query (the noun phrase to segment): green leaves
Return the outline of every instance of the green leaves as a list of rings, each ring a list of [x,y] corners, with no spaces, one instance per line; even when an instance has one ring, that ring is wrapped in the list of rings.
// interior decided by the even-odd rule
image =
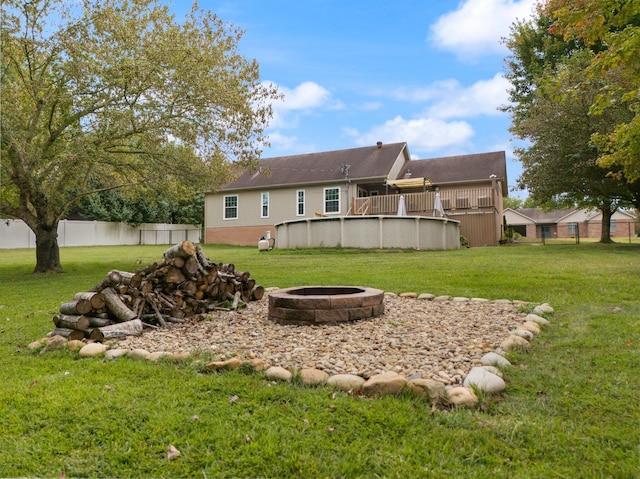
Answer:
[[[190,14],[179,20],[169,13],[168,7],[151,0],[86,0],[83,9],[74,9],[72,1],[2,2],[2,109],[2,158],[0,164],[3,200],[0,204],[0,214],[28,219],[31,226],[45,224],[51,230],[72,204],[92,192],[92,185],[107,185],[111,188],[127,188],[129,195],[146,190],[169,192],[168,199],[211,191],[228,181],[231,162],[256,163],[266,140],[263,133],[272,115],[271,102],[280,96],[274,87],[261,84],[257,63],[238,54],[237,47],[243,33],[195,4]]]

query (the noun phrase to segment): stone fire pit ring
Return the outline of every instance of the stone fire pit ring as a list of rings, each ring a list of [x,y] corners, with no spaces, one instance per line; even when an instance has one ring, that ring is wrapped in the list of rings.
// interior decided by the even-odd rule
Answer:
[[[354,286],[298,286],[269,292],[269,319],[281,324],[313,325],[318,324],[335,324],[370,318],[384,314],[384,291],[373,288]]]

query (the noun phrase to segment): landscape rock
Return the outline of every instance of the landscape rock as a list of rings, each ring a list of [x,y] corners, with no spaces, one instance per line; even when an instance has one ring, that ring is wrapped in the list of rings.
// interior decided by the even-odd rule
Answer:
[[[335,374],[337,375],[330,376],[327,381],[327,384],[333,387],[343,391],[361,391],[363,386],[366,381],[363,377],[357,375],[349,374]]]
[[[407,382],[407,386],[414,396],[427,398],[433,404],[440,404],[446,396],[445,386],[440,382],[431,379],[417,378],[418,379],[413,379]]]
[[[168,358],[169,360],[178,362],[182,361],[186,361],[191,358],[191,354],[187,352],[174,352],[176,353],[171,353],[169,357]]]
[[[376,397],[388,395],[394,395],[398,393],[406,386],[407,382],[405,377],[393,371],[387,371],[382,373],[371,376],[363,385],[362,390],[367,396]]]
[[[279,380],[288,382],[291,381],[292,377],[293,376],[291,372],[284,368],[279,366],[272,366],[267,369],[265,373],[267,378],[273,380]]]
[[[550,314],[554,313],[554,308],[552,307],[547,303],[544,303],[537,306],[533,309],[533,313],[538,315],[543,314]]]
[[[114,360],[122,357],[128,354],[129,350],[122,348],[113,348],[115,349],[110,349],[106,351],[104,356],[106,360]]]
[[[539,325],[535,322],[531,321],[525,321],[520,327],[520,329],[524,329],[530,331],[535,334],[539,334],[541,330]]]
[[[468,387],[476,386],[480,390],[490,394],[494,394],[502,392],[506,387],[505,381],[500,376],[496,375],[481,367],[473,367],[463,382],[463,386]]]
[[[510,361],[498,354],[494,352],[489,352],[484,355],[480,360],[481,364],[488,366],[492,366],[505,367],[511,366]]]
[[[98,356],[102,354],[107,350],[107,346],[103,344],[99,343],[90,343],[83,347],[79,352],[79,356],[85,358]]]
[[[447,295],[440,295],[442,296],[437,296],[433,298],[433,301],[449,301],[451,300],[451,296]]]
[[[458,386],[447,389],[447,399],[450,404],[455,406],[464,407],[474,407],[478,404],[478,399],[473,389],[466,387],[462,386]]]
[[[152,352],[148,355],[146,359],[153,362],[156,362],[162,358],[170,356],[171,354],[170,352],[162,351],[155,351],[157,352]]]
[[[207,364],[206,367],[207,370],[232,370],[239,369],[242,363],[238,358],[234,357],[227,360],[221,361],[214,361]]]
[[[133,359],[139,359],[146,360],[150,353],[147,350],[139,348],[134,348],[136,349],[132,349],[129,353],[128,356]]]
[[[67,339],[61,336],[54,336],[49,338],[44,347],[40,353],[41,354],[45,353],[50,351],[63,349],[67,347]]]
[[[80,340],[72,340],[67,342],[67,347],[69,351],[73,352],[77,352],[81,349],[87,344]]]
[[[264,360],[260,358],[253,358],[246,360],[242,363],[247,365],[252,368],[253,371],[258,372],[267,370],[269,368],[269,364]]]
[[[42,347],[44,343],[44,342],[40,340],[36,340],[38,341],[34,341],[28,344],[27,349],[32,350],[36,350]]]
[[[549,322],[547,319],[540,316],[536,314],[530,313],[525,317],[525,321],[530,321],[543,325],[549,324]]]
[[[300,377],[302,383],[308,385],[316,385],[326,383],[330,375],[324,371],[314,368],[304,368],[299,371]]]
[[[528,341],[530,341],[534,339],[534,335],[532,331],[525,329],[515,329],[512,334],[518,336],[522,337]]]
[[[504,379],[504,375],[502,371],[496,367],[494,366],[482,365],[484,366],[478,366],[490,372],[491,373],[496,375]]]
[[[501,349],[505,351],[509,351],[515,348],[529,349],[530,343],[525,339],[519,336],[511,335],[501,343]]]
[[[418,296],[418,294],[414,292],[405,292],[398,295],[402,298],[417,298]]]
[[[423,293],[419,295],[418,295],[417,299],[420,300],[425,300],[429,301],[434,299],[435,297],[436,296],[430,293]]]

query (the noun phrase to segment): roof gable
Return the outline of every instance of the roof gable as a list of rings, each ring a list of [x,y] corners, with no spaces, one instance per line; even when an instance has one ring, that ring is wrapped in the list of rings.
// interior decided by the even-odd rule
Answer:
[[[405,162],[409,160],[409,154],[406,142],[384,145],[380,143],[377,145],[357,148],[262,159],[259,163],[259,169],[252,173],[246,171],[234,181],[226,184],[220,189],[227,190],[247,189],[318,183],[330,183],[344,180],[347,176],[351,179],[386,179],[392,167],[402,154]],[[343,165],[348,165],[348,172],[344,172]]]
[[[401,177],[410,172],[412,177],[423,177],[429,179],[434,185],[446,183],[461,183],[493,178],[503,181],[503,194],[507,194],[507,183],[506,160],[504,151],[491,152],[418,160],[413,160],[405,164],[400,176]]]

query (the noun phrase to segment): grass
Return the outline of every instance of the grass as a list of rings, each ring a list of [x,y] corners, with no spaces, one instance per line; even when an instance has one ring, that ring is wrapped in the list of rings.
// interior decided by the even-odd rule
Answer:
[[[60,303],[99,282],[110,269],[132,270],[160,259],[164,246],[69,248],[60,250],[65,274],[33,276],[34,250],[0,250],[0,392],[0,477],[266,477],[343,477],[640,478],[640,246],[621,243],[463,249],[451,252],[375,251],[339,249],[258,252],[256,248],[205,246],[206,255],[214,261],[231,262],[265,286],[324,285],[364,285],[396,292],[412,291],[461,296],[516,299],[550,303],[557,309],[551,324],[533,344],[530,352],[510,355],[515,366],[508,371],[506,395],[488,399],[480,410],[431,411],[427,403],[405,395],[374,400],[337,393],[330,389],[268,383],[261,375],[239,372],[205,373],[188,365],[165,363],[156,365],[125,359],[107,363],[97,359],[81,360],[66,351],[40,355],[29,352],[25,346],[52,329],[51,318]],[[176,461],[167,461],[165,453],[170,443],[182,452]]]

